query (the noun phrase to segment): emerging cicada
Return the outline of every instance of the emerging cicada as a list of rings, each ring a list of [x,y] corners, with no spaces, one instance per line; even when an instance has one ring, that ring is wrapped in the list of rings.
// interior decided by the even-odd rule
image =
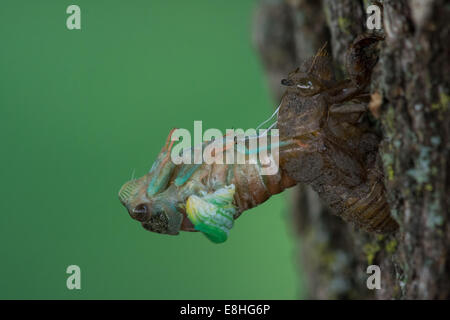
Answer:
[[[372,49],[381,38],[372,35],[358,37],[349,50],[347,57],[347,68],[350,78],[336,82],[329,58],[324,47],[280,83],[288,87],[277,110],[278,114],[277,125],[280,135],[279,153],[280,169],[276,175],[261,175],[261,164],[184,164],[176,165],[169,159],[172,147],[171,134],[149,173],[139,179],[129,181],[120,189],[119,198],[133,219],[137,220],[149,231],[174,235],[181,231],[200,231],[215,243],[225,242],[236,218],[244,211],[260,204],[273,195],[300,182],[310,184],[335,213],[366,231],[381,233],[391,232],[397,228],[397,224],[390,216],[383,183],[383,176],[378,155],[379,137],[361,120],[366,112],[367,96],[364,92],[377,59]],[[236,149],[236,144],[232,142],[232,150]]]
[[[181,231],[201,231],[212,241],[218,243],[225,241],[235,220],[242,212],[259,204],[288,187],[297,184],[282,169],[272,175],[262,175],[262,163],[249,164],[246,160],[246,164],[183,164],[175,165],[170,158],[173,143],[171,139],[172,131],[158,157],[149,173],[139,179],[129,181],[122,187],[119,193],[119,199],[126,208],[133,219],[140,221],[147,230],[161,233],[175,235]],[[238,148],[238,141],[232,140],[225,148],[234,152],[242,152]],[[244,152],[251,153],[247,148]]]

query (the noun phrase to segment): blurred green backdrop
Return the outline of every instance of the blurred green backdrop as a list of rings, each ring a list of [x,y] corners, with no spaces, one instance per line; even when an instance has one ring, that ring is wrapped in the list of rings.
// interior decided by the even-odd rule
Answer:
[[[239,219],[225,244],[215,246],[199,233],[184,233],[176,237],[149,233],[130,218],[117,199],[117,192],[135,168],[137,177],[146,173],[163,144],[170,129],[174,127],[193,129],[193,120],[203,120],[203,128],[252,128],[269,116],[274,106],[266,89],[262,68],[250,42],[250,24],[255,1],[171,0],[97,1],[41,1],[3,0],[0,12],[0,38],[2,42],[0,53],[1,160],[0,271],[0,298],[62,299],[287,299],[300,297],[295,248],[290,230],[286,194],[279,195],[257,208],[247,212]],[[66,267],[72,264],[80,265],[82,274],[82,289],[69,291],[66,287]],[[82,30],[66,30],[66,7],[74,3],[81,7]]]

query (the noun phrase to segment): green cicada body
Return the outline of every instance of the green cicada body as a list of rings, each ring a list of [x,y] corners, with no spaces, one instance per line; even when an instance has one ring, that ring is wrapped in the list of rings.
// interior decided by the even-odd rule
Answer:
[[[166,145],[162,149],[149,173],[138,179],[132,180],[124,184],[119,193],[119,199],[126,208],[132,218],[139,221],[145,229],[159,233],[175,235],[182,231],[199,231],[206,235],[211,241],[218,243],[225,241],[235,219],[239,217],[241,213],[267,200],[270,196],[296,184],[294,180],[288,177],[282,169],[275,174],[266,176],[261,174],[261,164],[217,164],[182,164],[176,165],[170,160],[171,146],[169,135]],[[237,143],[233,142],[233,151],[237,151]]]

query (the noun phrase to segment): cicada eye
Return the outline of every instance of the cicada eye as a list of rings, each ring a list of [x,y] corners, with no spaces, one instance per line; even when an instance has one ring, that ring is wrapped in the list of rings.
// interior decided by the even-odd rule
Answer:
[[[313,83],[309,80],[305,80],[300,83],[296,86],[300,89],[314,89]]]
[[[140,222],[145,221],[149,218],[149,213],[150,211],[148,205],[144,203],[141,203],[134,207],[129,209],[129,213],[132,218]]]
[[[306,78],[302,78],[298,81],[296,85],[297,89],[299,89],[300,94],[304,96],[310,96],[314,95],[318,93],[323,89],[320,88],[322,88],[319,82],[318,82],[314,79],[307,77]]]
[[[148,208],[146,204],[139,204],[132,210],[135,215],[140,216],[146,215],[148,212]]]

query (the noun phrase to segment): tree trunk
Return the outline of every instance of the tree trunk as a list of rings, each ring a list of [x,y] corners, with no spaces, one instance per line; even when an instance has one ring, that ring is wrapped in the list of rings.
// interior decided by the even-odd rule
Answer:
[[[450,299],[450,237],[449,233],[450,193],[449,137],[450,123],[450,65],[450,26],[447,21],[450,17],[450,7],[445,0],[386,0],[378,2],[382,7],[384,41],[381,47],[379,61],[372,77],[370,108],[384,134],[379,154],[383,160],[386,186],[392,215],[401,227],[393,236],[378,236],[356,230],[330,213],[311,189],[303,184],[295,191],[293,213],[299,245],[299,257],[308,287],[308,299],[371,299]],[[326,40],[330,43],[337,73],[342,75],[346,50],[358,34],[366,32],[366,9],[370,2],[353,0],[266,0],[261,2],[254,19],[254,41],[261,55],[275,99],[279,101],[282,93],[279,81],[304,60],[313,55]],[[367,289],[367,265],[379,265],[381,272],[381,290]]]

